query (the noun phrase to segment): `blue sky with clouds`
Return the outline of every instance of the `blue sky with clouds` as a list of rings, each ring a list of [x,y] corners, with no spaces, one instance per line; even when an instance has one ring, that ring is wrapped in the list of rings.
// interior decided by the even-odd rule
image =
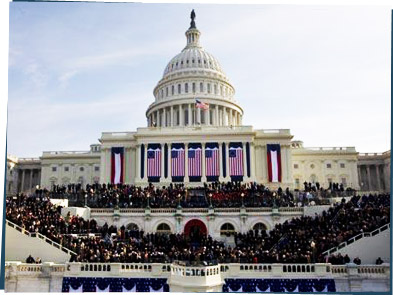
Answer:
[[[306,146],[355,146],[359,152],[383,152],[390,148],[390,7],[366,7],[239,5],[139,4],[127,3],[34,3],[12,2],[10,6],[9,98],[8,103],[8,152],[19,157],[38,156],[45,150],[88,150],[90,143],[96,143],[102,131],[135,131],[137,127],[146,127],[145,111],[153,99],[153,88],[161,77],[167,62],[184,48],[186,42],[184,34],[190,24],[189,15],[192,8],[196,10],[196,23],[201,33],[201,45],[217,58],[236,89],[236,98],[245,111],[243,123],[261,129],[289,128],[297,140],[303,140]]]

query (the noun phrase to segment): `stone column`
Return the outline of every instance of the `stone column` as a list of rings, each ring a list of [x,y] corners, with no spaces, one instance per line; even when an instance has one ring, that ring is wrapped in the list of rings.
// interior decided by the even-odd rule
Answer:
[[[361,191],[362,190],[362,186],[361,183],[362,185],[361,170],[361,166],[357,166],[358,179],[360,187]]]
[[[229,124],[230,126],[233,125],[233,110],[231,109],[229,109],[228,120],[229,120]]]
[[[32,187],[32,183],[33,169],[30,169],[29,182],[29,189],[33,188]]]
[[[202,143],[202,161],[201,165],[202,171],[201,170],[202,174],[201,172],[202,177],[201,179],[202,183],[206,182],[207,180],[206,176],[205,161],[205,143]]]
[[[377,180],[376,182],[377,186],[376,190],[377,188],[377,191],[380,191],[381,189],[381,185],[379,171],[379,165],[377,164],[375,165],[376,171],[376,176]]]
[[[220,167],[219,179],[220,183],[222,181],[224,181],[223,172],[222,158],[223,154],[222,143],[224,142],[218,142],[219,146],[219,169]]]
[[[163,122],[162,126],[165,127],[166,127],[167,124],[166,119],[166,108],[163,108]]]
[[[185,126],[184,114],[182,105],[179,105],[179,125],[181,126]]]
[[[155,113],[156,120],[155,120],[157,128],[159,125],[160,127],[159,116],[159,111],[158,109]]]
[[[372,185],[371,181],[370,166],[368,165],[366,166],[367,172],[368,187],[368,191],[372,191],[371,185]]]
[[[206,125],[210,125],[211,124],[210,119],[210,107],[209,109],[205,110],[205,119]]]
[[[192,124],[191,119],[192,121],[191,110],[192,112],[191,108],[191,104],[188,104],[188,126],[191,126]]]
[[[215,120],[214,125],[219,126],[219,110],[218,105],[215,105]]]
[[[174,119],[173,106],[171,106],[170,109],[171,122],[170,126],[173,127],[174,125]]]
[[[201,123],[201,109],[199,108],[195,109],[197,110],[196,112],[197,118],[195,123],[197,124],[195,125],[200,125]]]
[[[144,164],[143,162],[144,168],[144,176],[142,180],[145,182],[147,182],[148,179],[147,174],[147,155],[148,145],[146,144],[143,145],[145,146],[144,153]]]
[[[256,172],[255,171],[255,147],[253,142],[251,142],[250,145],[250,164],[251,168],[250,170],[251,174],[250,175],[252,180],[255,181]]]
[[[185,143],[185,173],[184,182],[187,183],[189,182],[188,167],[188,145],[189,144]]]
[[[22,173],[22,177],[21,186],[21,190],[19,191],[23,192],[24,191],[24,187],[25,175],[25,171],[23,168]]]
[[[135,177],[138,182],[141,178],[140,170],[141,164],[141,156],[140,158],[141,152],[141,146],[142,145],[138,144],[136,146],[136,158],[135,156],[136,162]]]
[[[226,150],[226,181],[229,181],[230,179],[230,174],[229,176],[230,171],[229,162],[229,142],[226,142],[226,148],[225,146]]]

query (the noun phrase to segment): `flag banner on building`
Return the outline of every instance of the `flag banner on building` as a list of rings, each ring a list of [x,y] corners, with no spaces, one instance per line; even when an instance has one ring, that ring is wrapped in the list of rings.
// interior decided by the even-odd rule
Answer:
[[[182,182],[184,181],[185,171],[185,151],[184,144],[182,143],[173,143],[171,149],[171,171],[172,181],[175,182]]]
[[[198,108],[205,110],[208,110],[209,108],[209,103],[205,103],[201,101],[198,99],[196,99],[196,102],[195,107]]]
[[[62,283],[62,292],[169,292],[169,286],[166,278],[119,278],[97,277],[64,277]]]
[[[111,152],[111,183],[116,184],[123,183],[124,177],[123,175],[124,171],[124,148],[122,147],[112,147]]]
[[[267,292],[275,293],[284,293],[288,292],[293,293],[319,293],[336,292],[336,288],[334,279],[286,279],[224,279],[225,282],[222,288],[222,292],[239,292],[241,291],[247,293],[269,293]]]
[[[201,181],[202,173],[202,147],[201,143],[190,143],[188,146],[188,171],[189,181],[192,182],[199,182]]]
[[[220,172],[219,153],[219,147],[218,143],[206,143],[205,148],[205,163],[206,175],[207,181],[218,181]]]
[[[148,144],[147,151],[147,173],[148,181],[151,182],[159,182],[161,175],[161,145],[159,144]]]
[[[281,158],[280,145],[278,144],[267,144],[267,156],[268,172],[269,182],[281,182],[282,175],[281,166]]]
[[[240,143],[230,143],[229,146],[229,175],[231,176],[231,180],[234,181],[242,181],[244,173],[243,168],[243,148],[242,143],[238,142]]]

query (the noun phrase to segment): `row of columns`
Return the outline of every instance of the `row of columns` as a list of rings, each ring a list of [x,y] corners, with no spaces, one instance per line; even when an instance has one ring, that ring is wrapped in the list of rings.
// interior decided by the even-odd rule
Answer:
[[[225,161],[226,165],[225,177],[222,163],[222,159],[223,151],[222,146],[223,142],[219,142],[219,169],[220,167],[219,181],[230,181],[229,156],[229,142],[225,142]],[[168,143],[168,174],[165,179],[164,150],[164,145],[162,142],[161,147],[161,174],[160,181],[166,181],[171,182],[171,169],[172,171],[171,162],[171,147]],[[144,174],[142,179],[140,172],[141,164],[140,154],[141,156],[141,148],[138,144],[137,153],[137,178],[144,182],[148,182],[147,169],[147,145],[145,145],[144,154]],[[201,143],[202,145],[201,177],[201,182],[207,182],[206,174],[206,170],[205,149],[206,143]],[[243,181],[248,180],[247,171],[246,148],[246,142],[242,143],[243,153]],[[186,142],[185,147],[185,171],[184,182],[189,182],[188,167],[188,145]],[[252,167],[254,153],[251,152],[251,143],[250,145],[250,164]],[[250,178],[253,177],[251,173]]]
[[[365,167],[367,176],[367,189],[370,190],[374,190],[373,188],[371,174],[371,166],[373,166],[375,167],[376,175],[376,185],[375,190],[378,191],[385,189],[382,187],[381,178],[379,171],[379,167],[384,165],[374,164],[376,165],[362,165],[358,166],[358,173],[360,180],[361,184],[363,181],[361,171],[362,171],[362,167]],[[364,184],[363,182],[362,188],[364,188]]]
[[[149,115],[148,120],[148,125],[153,127],[153,121],[159,127],[188,126],[201,124],[206,125],[224,126],[237,125],[242,125],[242,117],[239,112],[231,108],[225,107],[221,107],[217,105],[211,105],[208,110],[203,110],[199,108],[196,108],[194,103],[182,105],[175,106],[159,109]],[[175,122],[175,114],[179,113],[178,119],[176,118],[176,125]],[[187,123],[186,125],[185,110],[187,110]],[[202,123],[202,113],[204,116],[204,123]],[[210,116],[210,111],[212,111],[212,116]]]
[[[38,185],[40,181],[40,169],[23,169],[21,170],[20,170],[22,175],[21,176],[21,181],[20,192],[23,192],[25,189],[26,175],[26,171],[29,171],[29,180],[27,189],[31,189],[34,186],[33,181],[33,174],[36,173],[38,181]]]

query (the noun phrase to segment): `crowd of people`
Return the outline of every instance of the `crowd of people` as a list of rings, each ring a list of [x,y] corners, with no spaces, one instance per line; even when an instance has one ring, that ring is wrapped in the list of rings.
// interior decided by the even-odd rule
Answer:
[[[246,233],[234,233],[234,246],[230,246],[209,236],[200,235],[197,239],[181,234],[146,233],[140,230],[127,230],[123,225],[119,230],[116,226],[105,224],[99,227],[94,219],[85,220],[81,217],[61,214],[61,207],[52,205],[47,195],[38,193],[30,196],[22,196],[18,199],[8,198],[6,205],[6,219],[22,227],[31,232],[38,232],[76,253],[70,261],[83,262],[159,262],[186,261],[190,263],[210,262],[231,263],[235,262],[252,263],[305,263],[324,262],[328,261],[335,264],[349,262],[347,257],[324,257],[323,252],[362,232],[369,232],[390,222],[390,195],[355,196],[348,202],[343,201],[331,207],[320,215],[295,218],[276,225],[272,230],[252,230]],[[243,192],[241,187],[231,188],[238,193]],[[174,187],[173,190],[182,191],[182,187]],[[286,192],[280,191],[277,195],[285,196]],[[209,190],[213,191],[218,188],[210,187]]]
[[[91,208],[112,208],[116,207],[123,208],[175,208],[180,206],[183,208],[206,208],[210,206],[217,207],[272,207],[276,206],[281,207],[288,207],[303,206],[312,202],[319,204],[322,200],[309,192],[296,192],[296,196],[288,188],[284,190],[280,188],[276,191],[271,191],[266,186],[253,183],[242,183],[236,182],[204,184],[204,187],[187,188],[182,184],[171,184],[166,187],[159,188],[151,184],[144,188],[132,185],[116,184],[99,184],[87,185],[83,187],[79,184],[72,184],[60,186],[54,186],[51,191],[37,190],[36,195],[45,195],[51,198],[55,198],[68,199],[70,206],[87,206]]]

